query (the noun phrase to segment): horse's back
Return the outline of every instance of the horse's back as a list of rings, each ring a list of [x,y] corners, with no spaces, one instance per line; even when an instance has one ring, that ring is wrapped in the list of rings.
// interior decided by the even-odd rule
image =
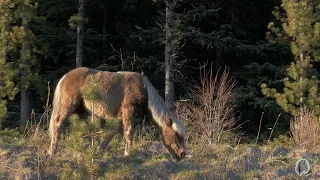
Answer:
[[[142,76],[138,73],[132,72],[113,72],[101,71],[85,68],[78,68],[73,70],[66,74],[66,78],[70,84],[69,88],[79,92],[80,88],[84,86],[86,79],[89,74],[93,74],[94,78],[99,84],[102,96],[102,99],[94,103],[95,110],[95,114],[101,117],[110,118],[121,118],[122,108],[131,107],[137,107],[137,112],[142,112],[143,108],[147,105],[147,93],[145,88],[144,88]],[[85,108],[90,111],[92,105],[92,101],[83,97],[82,98]],[[72,95],[76,95],[76,91],[70,94]]]

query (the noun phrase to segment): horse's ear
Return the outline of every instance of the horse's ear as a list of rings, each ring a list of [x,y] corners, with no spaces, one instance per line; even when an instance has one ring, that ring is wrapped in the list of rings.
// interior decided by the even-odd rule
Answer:
[[[168,126],[172,126],[172,120],[170,116],[166,116],[166,123]]]

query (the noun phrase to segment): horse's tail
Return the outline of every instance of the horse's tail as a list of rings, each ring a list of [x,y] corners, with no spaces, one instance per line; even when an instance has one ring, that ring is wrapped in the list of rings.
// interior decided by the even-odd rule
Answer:
[[[52,131],[54,126],[56,122],[55,121],[58,117],[59,115],[61,103],[61,84],[65,77],[65,74],[59,81],[57,85],[55,90],[54,95],[52,106],[52,112],[50,120],[49,129],[49,134],[51,138],[52,136]]]

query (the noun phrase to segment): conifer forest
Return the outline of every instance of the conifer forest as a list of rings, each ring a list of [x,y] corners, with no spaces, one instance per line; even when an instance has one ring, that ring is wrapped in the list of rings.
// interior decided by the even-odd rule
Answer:
[[[320,83],[320,0],[0,0],[0,179],[296,179],[303,175],[306,179],[320,179]],[[60,79],[68,72],[80,66],[108,72],[132,71],[147,77],[164,101],[168,110],[175,113],[186,128],[185,139],[186,154],[184,160],[176,161],[162,144],[161,135],[154,123],[142,116],[135,119],[133,142],[129,156],[124,156],[125,136],[120,125],[120,131],[115,130],[121,122],[113,119],[101,119],[88,112],[83,116],[74,113],[61,125],[57,153],[52,157],[47,154],[50,143],[49,126],[55,90]],[[99,100],[99,83],[93,77],[83,95]],[[111,132],[117,132],[104,150],[99,149],[102,137]],[[309,164],[301,170],[296,161],[307,158]]]

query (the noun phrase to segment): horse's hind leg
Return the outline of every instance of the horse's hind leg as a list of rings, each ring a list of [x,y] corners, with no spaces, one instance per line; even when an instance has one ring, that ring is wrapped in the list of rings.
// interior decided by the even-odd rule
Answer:
[[[133,106],[126,106],[122,109],[122,113],[123,129],[124,135],[126,142],[125,151],[124,153],[127,157],[130,153],[130,152],[132,144],[134,128],[135,109],[135,107]]]
[[[107,134],[104,139],[100,144],[98,148],[101,150],[105,150],[109,143],[115,135],[116,134],[119,132],[120,132],[121,126],[122,125],[117,123],[115,127],[113,126],[112,125],[112,129],[110,129],[107,133]]]
[[[109,132],[108,133],[103,141],[101,142],[99,147],[97,147],[101,150],[105,150],[109,143],[117,132],[119,131],[117,130],[112,130]]]
[[[48,152],[49,155],[51,156],[55,153],[57,145],[59,132],[59,128],[64,120],[66,120],[71,114],[75,112],[75,110],[79,105],[81,103],[74,103],[71,99],[67,98],[65,99],[61,99],[60,109],[57,116],[53,117],[50,121],[50,131],[51,141],[50,146]]]
[[[58,130],[60,126],[62,121],[60,119],[59,121],[60,117],[59,115],[58,118],[55,119],[51,119],[52,122],[50,122],[50,133],[51,139],[50,146],[48,152],[49,155],[51,156],[55,153],[57,144],[58,136]]]

